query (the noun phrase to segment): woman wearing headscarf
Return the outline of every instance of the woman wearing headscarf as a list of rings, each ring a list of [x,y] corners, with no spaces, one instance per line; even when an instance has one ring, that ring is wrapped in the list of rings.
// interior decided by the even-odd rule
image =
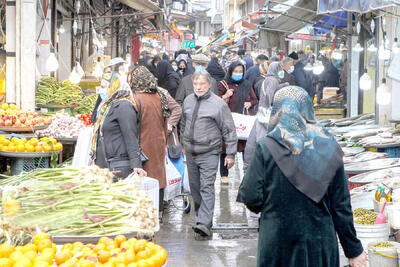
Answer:
[[[257,77],[254,82],[254,91],[258,100],[260,99],[260,92],[264,81],[267,76],[268,70],[269,68],[268,61],[265,61],[258,66],[259,68],[260,76]]]
[[[300,87],[288,86],[278,91],[275,95],[267,136],[258,142],[246,174],[239,189],[238,201],[243,203],[252,211],[256,213],[261,212],[259,234],[257,267],[298,266],[306,267],[321,266],[339,267],[339,253],[337,240],[338,236],[346,256],[350,261],[350,266],[366,266],[366,255],[360,242],[357,238],[353,222],[353,215],[350,202],[350,196],[342,160],[343,152],[331,134],[324,128],[317,124],[314,118],[313,105],[307,92]]]
[[[150,63],[147,66],[148,70],[155,76],[156,76],[156,69],[158,64],[161,60],[160,56],[154,56]]]
[[[206,69],[206,70],[211,76],[213,78],[218,82],[224,79],[226,74],[224,70],[220,64],[219,65],[218,58],[216,57],[212,57]]]
[[[179,75],[174,71],[171,65],[168,61],[164,60],[163,60],[158,63],[156,70],[156,79],[157,77],[158,86],[163,88],[167,90],[172,97],[175,98],[176,93],[178,86],[179,88],[180,79]]]
[[[140,157],[140,148],[138,140],[137,121],[137,115],[129,86],[121,81],[115,72],[109,70],[104,73],[100,88],[98,88],[98,92],[101,99],[97,108],[94,112],[96,113],[94,125],[94,133],[92,141],[90,153],[92,161],[98,166],[102,168],[107,168],[113,171],[117,178],[125,178],[133,172],[137,173],[141,175],[146,175],[146,173],[142,168],[142,163]]]
[[[248,114],[252,115],[252,107],[256,106],[258,101],[251,84],[248,80],[244,79],[245,69],[244,64],[239,61],[236,61],[231,64],[228,69],[225,79],[217,83],[218,90],[220,98],[223,98],[228,105],[231,111],[242,114]],[[220,159],[220,168],[221,182],[225,184],[228,183],[227,177],[229,173],[228,168],[224,164],[226,156],[224,146]],[[246,145],[246,140],[239,140],[237,152],[243,152]]]
[[[147,173],[147,176],[157,179],[160,187],[160,212],[163,212],[163,196],[166,185],[165,154],[167,139],[167,119],[170,115],[168,104],[168,97],[162,90],[158,89],[156,78],[145,68],[141,66],[136,66],[131,72],[128,78],[139,115],[140,125],[140,145],[144,153],[149,160],[144,163],[143,168]]]
[[[184,54],[180,54],[176,59],[176,60],[178,63],[178,71],[182,77],[185,77],[189,75],[194,73],[195,70],[194,69],[192,65],[189,61],[189,59],[188,55]]]
[[[271,103],[274,92],[275,92],[280,88],[286,85],[284,84],[280,85],[280,81],[284,76],[284,72],[283,70],[280,62],[272,62],[269,66],[268,73],[267,71],[267,76],[264,81],[259,92],[260,92],[260,101],[258,107],[258,108],[262,107],[266,107],[265,104],[269,102],[270,103]]]
[[[174,71],[177,72],[178,70],[178,62],[177,61],[173,59],[173,60],[170,61],[170,63]]]

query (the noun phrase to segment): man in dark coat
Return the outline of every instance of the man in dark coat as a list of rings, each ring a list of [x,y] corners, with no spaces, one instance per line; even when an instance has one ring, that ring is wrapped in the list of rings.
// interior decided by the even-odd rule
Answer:
[[[304,69],[305,65],[300,61],[298,56],[296,52],[293,52],[288,56],[293,59],[294,63],[294,70],[293,74],[295,78],[296,85],[302,88],[307,91],[307,92],[310,96],[310,97],[315,94],[312,91],[312,82],[311,78]]]
[[[175,100],[182,106],[185,99],[189,95],[194,93],[194,91],[192,77],[193,73],[183,78],[180,83],[175,97]],[[192,61],[193,67],[197,70],[204,70],[208,67],[209,61],[208,57],[202,54],[198,54],[200,55],[195,55],[192,57]],[[218,94],[217,84],[216,83],[215,79],[212,78],[211,89],[211,90],[214,94]]]
[[[256,65],[251,67],[252,68],[248,68],[246,72],[245,79],[249,81],[253,86],[253,89],[255,85],[255,81],[258,80],[261,75],[260,72],[260,68],[259,66],[264,63],[264,62],[269,60],[269,59],[266,55],[262,54],[261,54],[257,56],[256,61]]]

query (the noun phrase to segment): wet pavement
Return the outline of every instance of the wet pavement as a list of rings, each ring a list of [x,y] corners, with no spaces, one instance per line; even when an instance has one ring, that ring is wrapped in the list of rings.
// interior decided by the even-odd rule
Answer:
[[[216,196],[215,210],[213,226],[213,237],[207,240],[197,240],[192,229],[195,221],[195,216],[193,207],[191,214],[185,214],[183,210],[183,200],[179,198],[169,205],[165,212],[163,222],[160,230],[155,236],[154,241],[164,247],[168,252],[168,260],[166,266],[169,267],[187,266],[194,267],[207,266],[211,267],[218,266],[226,266],[233,267],[240,266],[247,267],[256,266],[257,242],[258,232],[257,234],[258,219],[252,217],[244,205],[236,202],[237,193],[243,174],[240,170],[242,166],[241,156],[239,156],[229,176],[229,185],[221,185],[219,173],[215,184]],[[341,266],[346,265],[344,256],[341,256]]]
[[[193,207],[191,214],[185,214],[183,210],[178,210],[183,207],[183,201],[179,198],[174,201],[175,206],[171,202],[164,215],[164,219],[160,230],[155,237],[155,241],[161,245],[167,250],[169,255],[166,266],[170,267],[183,266],[197,267],[198,266],[256,266],[257,240],[257,219],[251,217],[244,205],[236,202],[237,193],[241,180],[242,175],[238,168],[242,166],[242,162],[236,162],[234,170],[230,171],[229,180],[229,185],[220,185],[220,177],[218,173],[215,185],[216,197],[214,220],[213,225],[214,229],[212,238],[207,240],[196,240],[192,228],[195,221],[195,216]]]

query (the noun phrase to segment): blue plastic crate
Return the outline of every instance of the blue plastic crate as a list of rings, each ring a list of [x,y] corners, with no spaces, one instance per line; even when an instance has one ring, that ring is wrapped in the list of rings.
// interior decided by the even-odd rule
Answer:
[[[392,147],[390,148],[378,148],[377,150],[378,152],[387,153],[390,155],[390,158],[400,158],[400,147]]]
[[[49,168],[49,157],[44,157],[40,158],[13,158],[11,161],[11,174],[13,175],[17,175],[24,171],[25,172],[26,172],[39,168]]]

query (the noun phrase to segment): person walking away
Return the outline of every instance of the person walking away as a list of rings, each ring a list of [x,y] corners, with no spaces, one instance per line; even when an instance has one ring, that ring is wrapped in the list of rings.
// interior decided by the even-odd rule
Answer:
[[[252,67],[254,66],[254,62],[252,58],[250,56],[246,55],[246,51],[244,49],[240,49],[238,52],[238,56],[241,57],[239,58],[245,62],[244,66],[245,64],[246,70],[247,70]]]
[[[224,70],[220,64],[219,65],[218,58],[216,57],[211,57],[211,59],[207,66],[206,70],[216,82],[218,82],[224,79],[226,74]]]
[[[339,86],[340,86],[340,91],[343,95],[343,97],[346,104],[347,98],[347,87],[348,67],[348,63],[347,56],[346,55],[342,56],[344,57],[342,65],[343,65],[341,70]]]
[[[194,89],[194,94],[189,95],[184,101],[181,125],[181,139],[186,153],[190,187],[194,203],[196,215],[196,225],[193,231],[202,236],[211,236],[211,229],[213,221],[215,198],[215,191],[214,187],[218,165],[218,159],[222,149],[222,140],[225,142],[227,155],[224,164],[230,169],[234,164],[234,157],[236,153],[237,143],[236,131],[231,112],[225,102],[211,91],[211,85],[212,79],[209,73],[204,70],[197,70],[192,77]]]
[[[298,56],[296,52],[292,52],[289,56],[293,59],[294,63],[294,70],[293,74],[295,78],[295,81],[296,85],[302,88],[307,91],[310,97],[314,96],[314,92],[312,92],[312,81],[311,77],[304,69],[305,65],[300,61]]]
[[[266,55],[262,54],[261,54],[257,56],[256,61],[256,65],[251,67],[247,69],[245,77],[246,81],[247,79],[253,87],[254,88],[256,81],[257,80],[259,79],[261,75],[260,70],[260,66],[266,61],[268,61],[268,57]]]
[[[281,266],[294,267],[311,267],[320,266],[339,267],[339,251],[337,241],[338,236],[346,256],[349,260],[350,266],[366,266],[367,257],[360,242],[357,238],[354,226],[349,191],[342,158],[343,152],[333,136],[324,128],[318,125],[314,118],[314,114],[311,100],[307,92],[298,86],[288,86],[278,91],[275,95],[267,136],[257,143],[252,159],[239,189],[237,200],[245,204],[252,212],[261,213],[258,244],[257,267],[277,267]]]
[[[178,74],[173,69],[171,65],[168,61],[164,60],[163,60],[158,63],[156,70],[156,79],[157,77],[158,86],[163,88],[167,90],[172,97],[174,98],[180,82],[180,78]]]
[[[245,71],[245,66],[241,62],[237,61],[230,65],[225,79],[217,83],[218,91],[219,96],[227,103],[231,112],[234,112],[242,114],[248,114],[253,115],[251,108],[256,106],[258,102],[257,98],[251,85],[248,81],[244,79]],[[221,183],[224,184],[230,183],[228,181],[229,170],[224,164],[227,154],[223,148],[220,158],[220,167]],[[237,150],[239,152],[243,152],[246,144],[246,140],[239,140]]]
[[[140,149],[138,140],[137,121],[137,113],[134,107],[133,103],[132,95],[128,86],[122,86],[118,76],[114,71],[108,70],[103,75],[100,88],[98,90],[101,101],[94,113],[96,113],[93,129],[94,131],[90,153],[93,163],[102,168],[107,168],[111,170],[117,178],[123,179],[132,173],[136,173],[142,176],[148,175],[143,169],[140,157]]]
[[[338,69],[334,66],[332,61],[329,57],[329,54],[325,54],[321,55],[321,60],[324,66],[324,70],[320,76],[319,78],[318,101],[319,104],[323,96],[323,89],[326,87],[339,87],[339,81],[340,75]],[[337,65],[338,68],[341,65]]]
[[[281,62],[282,68],[284,72],[284,76],[282,80],[279,82],[284,83],[286,83],[290,85],[296,85],[295,76],[293,75],[294,71],[294,63],[292,58],[288,57],[285,57]]]
[[[175,99],[182,107],[184,101],[186,97],[194,93],[194,90],[192,78],[192,74],[187,76],[182,79],[177,91]],[[201,54],[197,54],[199,55],[194,55],[192,59],[192,63],[195,68],[199,70],[203,70],[208,68],[209,60],[205,55]],[[217,84],[215,80],[216,79],[212,79],[211,86],[211,91],[216,94],[218,94]]]
[[[157,179],[159,182],[160,191],[159,204],[160,218],[162,218],[163,207],[164,189],[166,185],[165,155],[167,140],[167,119],[170,115],[168,104],[168,97],[162,90],[158,89],[156,78],[145,68],[141,66],[136,66],[131,72],[129,76],[129,81],[137,107],[136,108],[140,114],[140,145],[149,160],[144,163],[143,168],[147,173],[148,176]]]
[[[154,56],[150,63],[150,64],[147,65],[147,67],[151,73],[155,76],[156,74],[156,69],[158,64],[161,60],[160,56]]]

